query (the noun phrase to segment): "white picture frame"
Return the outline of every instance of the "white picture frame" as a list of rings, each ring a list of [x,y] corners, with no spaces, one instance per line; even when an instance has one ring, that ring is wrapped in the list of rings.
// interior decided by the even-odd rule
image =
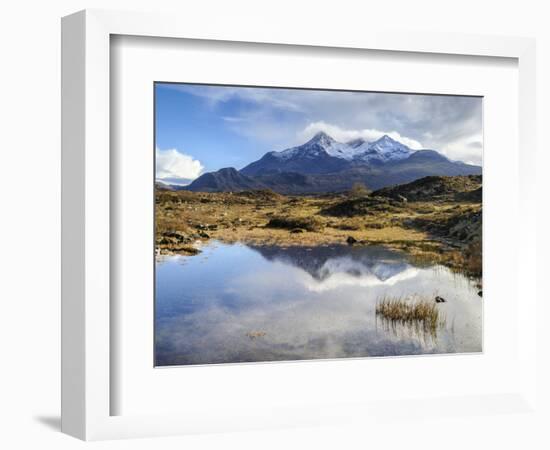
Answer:
[[[62,430],[66,433],[87,440],[155,436],[214,431],[228,431],[316,423],[328,423],[345,418],[352,420],[374,414],[372,404],[343,404],[333,408],[331,414],[312,415],[315,404],[293,409],[274,408],[271,414],[232,415],[224,406],[218,413],[174,414],[111,415],[111,396],[113,387],[110,376],[112,328],[110,302],[112,283],[110,278],[111,240],[110,182],[115,175],[110,168],[110,39],[112,35],[154,37],[325,47],[335,49],[365,49],[382,51],[512,58],[518,60],[519,86],[518,111],[519,146],[519,188],[522,238],[518,246],[518,261],[532,261],[531,267],[518,264],[518,280],[527,279],[536,259],[534,186],[531,181],[535,170],[535,44],[533,39],[444,34],[392,33],[372,30],[359,32],[351,30],[331,36],[313,25],[306,31],[283,30],[277,26],[247,22],[235,27],[230,23],[209,28],[204,21],[194,18],[169,15],[87,10],[65,17],[62,22],[62,228]],[[523,293],[517,319],[519,357],[521,364],[516,391],[483,398],[482,394],[466,399],[438,399],[439,407],[468,414],[478,412],[493,413],[506,403],[519,412],[534,405],[536,396],[536,328],[530,312],[536,309],[536,287],[523,284]]]

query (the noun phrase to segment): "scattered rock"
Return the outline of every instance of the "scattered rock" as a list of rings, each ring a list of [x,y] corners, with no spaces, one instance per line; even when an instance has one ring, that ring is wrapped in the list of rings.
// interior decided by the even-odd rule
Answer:
[[[198,249],[192,246],[184,246],[180,248],[176,248],[175,251],[179,253],[182,253],[190,255],[196,255],[202,252]]]
[[[443,303],[447,301],[442,297],[438,296],[437,296],[435,298],[435,302],[438,303]]]
[[[182,242],[188,239],[187,235],[185,233],[178,231],[169,231],[164,233],[164,236],[176,239]]]
[[[196,229],[201,230],[216,230],[218,229],[218,225],[216,224],[198,224],[197,226],[196,224]]]
[[[179,231],[166,231],[157,237],[157,243],[163,245],[175,245],[190,242],[191,239],[189,235]]]
[[[357,239],[356,239],[352,236],[348,236],[346,240],[346,241],[348,245],[352,245],[358,242]]]
[[[294,234],[303,233],[305,230],[301,228],[295,228],[291,230],[290,229],[290,233]]]
[[[398,194],[396,196],[396,200],[403,203],[407,203],[408,201],[408,200],[405,196]]]
[[[207,233],[203,231],[201,231],[200,233],[199,231],[199,236],[202,238],[206,239],[210,239],[210,235]]]

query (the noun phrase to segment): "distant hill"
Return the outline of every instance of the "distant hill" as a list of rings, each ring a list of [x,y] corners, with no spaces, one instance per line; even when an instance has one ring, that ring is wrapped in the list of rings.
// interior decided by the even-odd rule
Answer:
[[[244,175],[234,168],[224,168],[214,172],[206,173],[198,178],[185,188],[186,190],[204,192],[219,192],[252,190],[265,188],[262,183],[255,179]]]
[[[233,168],[225,168],[218,171],[204,174],[183,189],[206,192],[237,191],[268,188],[283,194],[305,194],[335,192],[349,190],[353,184],[359,182],[371,189],[378,189],[388,186],[407,183],[426,176],[481,175],[481,167],[450,160],[435,150],[413,150],[388,136],[383,137],[371,143],[358,139],[345,143],[340,143],[324,133],[319,133],[305,144],[278,152],[270,152],[239,171]]]
[[[155,188],[158,190],[174,191],[175,190],[173,186],[157,180],[155,183]]]
[[[447,199],[471,201],[481,201],[481,189],[482,179],[480,175],[470,175],[468,176],[430,176],[419,179],[407,184],[400,185],[383,188],[372,193],[372,196],[376,196],[387,197],[397,199],[406,199],[409,201],[427,201],[446,198]]]
[[[375,214],[381,211],[388,212],[400,212],[404,206],[411,202],[425,202],[446,201],[459,202],[463,201],[481,203],[481,189],[482,177],[477,175],[470,176],[429,176],[414,181],[410,183],[383,188],[372,192],[370,194],[351,198],[343,196],[341,201],[330,205],[321,211],[322,215],[337,217],[345,217],[364,216],[370,214]],[[427,225],[431,224],[431,219],[427,220]],[[420,218],[418,224],[425,220]]]

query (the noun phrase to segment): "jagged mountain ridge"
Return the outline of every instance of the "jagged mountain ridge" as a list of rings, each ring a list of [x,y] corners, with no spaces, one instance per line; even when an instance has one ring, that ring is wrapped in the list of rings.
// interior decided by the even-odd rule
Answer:
[[[375,141],[370,143],[361,138],[345,143],[338,142],[324,132],[320,132],[304,144],[281,151],[274,151],[266,153],[263,157],[243,168],[241,172],[246,175],[260,175],[275,172],[294,172],[307,174],[336,172],[358,164],[362,165],[375,162],[384,163],[391,161],[395,161],[406,158],[412,154],[413,150],[386,135]]]
[[[304,144],[278,152],[274,151],[266,153],[263,157],[240,170],[233,168],[225,168],[201,176],[184,189],[195,191],[212,192],[263,189],[269,188],[282,194],[305,194],[335,192],[347,190],[355,183],[361,182],[371,189],[379,189],[390,185],[407,183],[426,176],[434,175],[445,176],[481,174],[481,167],[450,160],[435,150],[414,150],[386,135],[373,142],[358,139],[342,144],[321,131]]]

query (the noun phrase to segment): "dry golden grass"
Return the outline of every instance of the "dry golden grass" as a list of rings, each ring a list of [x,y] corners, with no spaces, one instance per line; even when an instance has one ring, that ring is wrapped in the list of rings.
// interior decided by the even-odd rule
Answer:
[[[216,229],[206,231],[210,238],[226,242],[260,243],[286,245],[307,245],[345,243],[348,236],[373,244],[407,240],[420,242],[426,239],[426,233],[404,228],[390,221],[391,216],[380,218],[380,225],[373,216],[367,222],[360,218],[320,218],[319,211],[338,196],[326,198],[312,197],[287,197],[281,196],[269,201],[258,200],[251,196],[226,193],[207,194],[181,191],[157,193],[156,221],[157,235],[173,231],[180,231],[190,235],[196,234],[198,227],[207,227],[215,225]],[[272,222],[282,224],[279,229],[267,225]],[[301,233],[291,232],[296,229],[303,229]],[[197,235],[198,240],[206,239]]]
[[[391,322],[396,322],[407,325],[422,325],[423,329],[435,331],[446,325],[446,319],[439,309],[438,305],[432,300],[426,298],[412,297],[404,298],[398,297],[396,298],[384,297],[376,304],[376,314]]]
[[[260,245],[305,246],[344,244],[349,235],[362,244],[383,245],[403,251],[416,263],[440,263],[474,277],[481,277],[481,247],[454,247],[422,230],[408,225],[417,218],[443,224],[447,218],[480,210],[481,205],[467,202],[411,202],[392,207],[391,211],[379,208],[366,215],[347,216],[328,216],[320,213],[328,208],[347,200],[347,196],[338,194],[319,196],[285,196],[268,192],[222,193],[206,193],[158,191],[156,197],[156,219],[157,247],[161,253],[177,253],[192,254],[193,242],[213,239],[230,243],[239,242]],[[164,238],[175,232],[182,233],[189,238],[184,241],[176,241]]]

